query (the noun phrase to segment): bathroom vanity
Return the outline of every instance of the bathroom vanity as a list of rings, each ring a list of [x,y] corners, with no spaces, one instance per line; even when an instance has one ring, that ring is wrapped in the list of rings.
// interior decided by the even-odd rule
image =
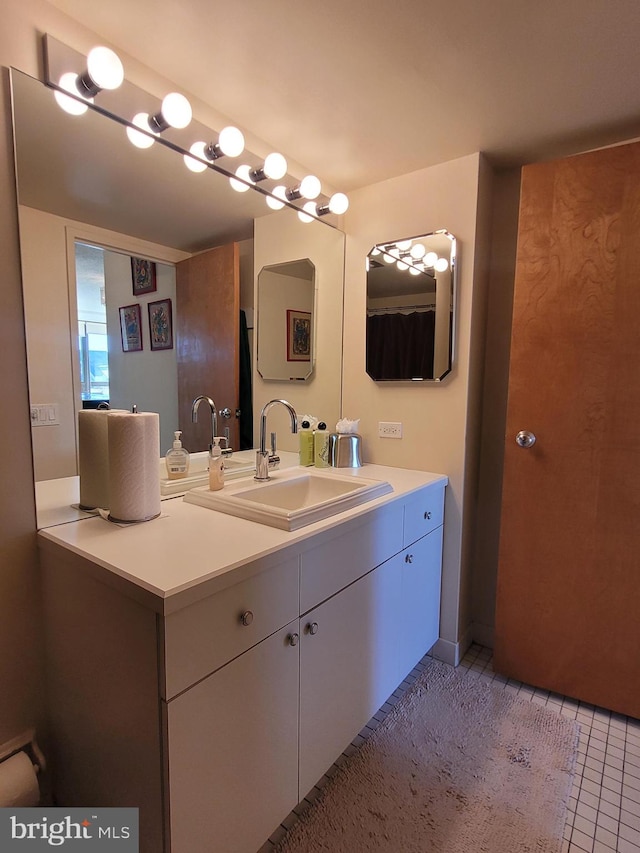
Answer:
[[[311,788],[438,638],[445,476],[366,464],[348,475],[384,480],[394,488],[390,493],[291,532],[213,511],[177,498],[163,502],[161,517],[145,524],[122,527],[99,518],[89,518],[40,531],[51,720],[51,747],[55,797],[60,806],[139,806],[142,853],[254,853]]]

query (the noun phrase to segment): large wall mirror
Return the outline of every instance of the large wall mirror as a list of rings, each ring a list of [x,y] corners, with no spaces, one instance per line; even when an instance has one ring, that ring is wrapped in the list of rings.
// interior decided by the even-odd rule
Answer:
[[[76,416],[85,396],[99,400],[108,386],[111,406],[160,412],[162,454],[169,448],[174,429],[189,430],[190,423],[178,395],[186,387],[189,395],[206,394],[232,413],[253,407],[253,426],[263,404],[274,395],[287,397],[300,412],[308,409],[307,383],[289,382],[295,375],[277,377],[287,384],[266,383],[255,367],[253,331],[256,324],[256,270],[306,259],[313,272],[313,359],[324,367],[313,383],[328,421],[340,418],[340,359],[335,356],[335,317],[342,309],[344,234],[327,221],[302,222],[291,207],[271,212],[261,191],[233,192],[227,176],[211,169],[198,175],[186,169],[181,152],[159,144],[146,151],[130,146],[121,123],[91,108],[83,116],[70,116],[57,107],[52,90],[39,81],[12,68],[11,79],[30,399],[31,407],[40,406],[46,417],[32,428],[36,482],[77,475]],[[154,303],[170,306],[173,340],[153,347],[151,338]],[[140,346],[123,352],[122,307],[138,306],[141,329]],[[155,289],[134,293],[131,257],[155,263]],[[243,390],[239,387],[240,311],[245,315],[250,362]],[[200,317],[229,311],[224,354],[218,333],[201,327]],[[209,440],[211,421],[203,416],[189,439],[189,451],[205,450]],[[193,289],[203,258],[207,265],[197,289]],[[108,334],[96,343],[100,323],[108,324]],[[222,290],[224,277],[232,283],[233,291]],[[204,357],[206,366],[199,374],[194,370]],[[224,382],[233,378],[230,392]]]
[[[379,244],[373,247],[367,258],[367,320],[366,371],[375,381],[442,381],[451,370],[454,350],[454,328],[457,258],[455,238],[446,229],[432,233]]]

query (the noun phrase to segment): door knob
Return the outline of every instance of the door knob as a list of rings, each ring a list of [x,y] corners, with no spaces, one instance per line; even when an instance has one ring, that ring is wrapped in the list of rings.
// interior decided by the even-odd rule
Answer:
[[[252,624],[254,617],[253,611],[248,610],[241,614],[240,621],[243,626],[248,626]]]
[[[296,646],[298,643],[299,637],[298,633],[292,633],[287,636],[287,641],[290,646]]]
[[[536,440],[536,436],[531,432],[527,430],[522,430],[517,433],[515,440],[519,447],[527,449],[531,447],[535,444]]]

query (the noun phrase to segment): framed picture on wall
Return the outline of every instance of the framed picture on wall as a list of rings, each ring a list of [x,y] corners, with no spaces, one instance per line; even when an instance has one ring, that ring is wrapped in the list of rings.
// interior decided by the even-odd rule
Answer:
[[[311,313],[302,311],[290,310],[288,308],[287,313],[287,361],[303,362],[311,360]]]
[[[173,348],[172,313],[172,306],[171,299],[168,298],[148,303],[149,323],[151,350],[164,350]]]
[[[141,311],[139,303],[119,308],[122,348],[124,352],[128,352],[139,351],[143,349],[142,339],[141,318]]]
[[[143,258],[131,257],[132,283],[133,295],[138,296],[153,292],[157,290],[156,277],[156,263]]]

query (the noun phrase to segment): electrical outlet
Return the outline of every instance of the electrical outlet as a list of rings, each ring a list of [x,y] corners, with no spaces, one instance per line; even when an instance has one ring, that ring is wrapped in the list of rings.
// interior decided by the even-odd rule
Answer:
[[[382,438],[387,438],[402,439],[402,423],[394,422],[379,422],[378,427],[378,435]]]

